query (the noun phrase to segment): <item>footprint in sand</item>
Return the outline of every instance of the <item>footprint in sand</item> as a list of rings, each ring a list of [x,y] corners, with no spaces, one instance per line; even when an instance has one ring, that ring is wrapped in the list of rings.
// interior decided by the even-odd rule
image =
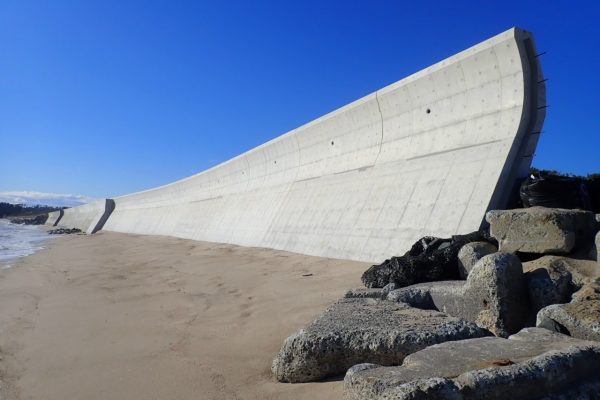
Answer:
[[[247,297],[245,302],[240,305],[239,308],[241,312],[240,314],[240,318],[245,319],[252,316],[253,312],[249,309],[252,307],[253,300],[253,296],[248,296],[250,297]]]

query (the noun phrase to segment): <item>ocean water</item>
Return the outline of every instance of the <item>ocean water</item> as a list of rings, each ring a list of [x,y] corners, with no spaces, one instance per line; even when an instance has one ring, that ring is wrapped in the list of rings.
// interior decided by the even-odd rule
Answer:
[[[17,259],[31,254],[44,248],[44,243],[48,240],[49,236],[42,226],[11,224],[8,220],[0,219],[0,268],[8,268]]]

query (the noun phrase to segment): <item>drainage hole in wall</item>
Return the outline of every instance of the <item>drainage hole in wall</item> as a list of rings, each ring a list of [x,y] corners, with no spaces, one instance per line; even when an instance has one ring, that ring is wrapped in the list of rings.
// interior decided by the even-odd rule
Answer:
[[[426,108],[426,113],[429,114],[430,114],[431,110],[428,108],[427,110]]]
[[[334,141],[331,141],[331,145],[333,146],[334,145]]]

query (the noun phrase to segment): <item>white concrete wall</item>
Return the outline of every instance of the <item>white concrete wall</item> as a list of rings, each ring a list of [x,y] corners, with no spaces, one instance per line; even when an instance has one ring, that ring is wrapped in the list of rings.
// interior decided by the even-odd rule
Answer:
[[[102,227],[114,208],[114,202],[110,199],[102,199],[83,205],[63,210],[64,214],[62,218],[58,221],[58,226],[73,228],[77,228],[86,233],[94,233]]]
[[[426,235],[447,236],[479,229],[487,209],[502,207],[516,178],[526,174],[544,117],[545,91],[530,34],[518,29],[511,29],[492,38],[206,171],[162,187],[117,198],[115,210],[103,228],[110,231],[173,236],[207,241],[273,248],[314,255],[368,261],[380,261],[387,257],[404,253],[417,238]]]
[[[55,226],[61,217],[63,213],[62,209],[58,211],[50,212],[48,214],[48,219],[46,220],[45,225],[54,226]]]

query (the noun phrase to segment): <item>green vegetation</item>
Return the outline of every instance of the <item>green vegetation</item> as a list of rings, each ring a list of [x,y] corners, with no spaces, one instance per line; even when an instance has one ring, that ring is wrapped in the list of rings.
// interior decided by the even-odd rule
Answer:
[[[51,212],[66,208],[67,207],[55,207],[39,205],[32,206],[28,206],[21,204],[13,204],[2,202],[0,202],[0,218],[3,218],[17,216],[21,217],[24,216],[34,216]]]
[[[587,176],[583,176],[551,170],[539,169],[534,167],[530,167],[530,174],[538,176],[548,176],[567,177],[578,178],[592,180],[600,179],[600,173],[596,173],[588,174]]]

